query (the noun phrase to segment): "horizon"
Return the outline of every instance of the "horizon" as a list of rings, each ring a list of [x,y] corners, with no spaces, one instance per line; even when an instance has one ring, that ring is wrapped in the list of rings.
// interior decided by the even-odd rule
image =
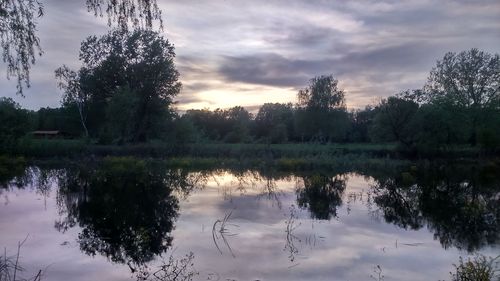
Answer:
[[[294,103],[299,89],[307,86],[309,79],[319,75],[333,74],[346,94],[347,109],[358,109],[403,90],[422,88],[432,67],[448,52],[458,52],[474,48],[497,54],[500,43],[500,2],[486,0],[481,2],[451,1],[435,3],[431,1],[380,2],[366,1],[345,3],[338,1],[309,3],[300,1],[265,1],[255,4],[220,1],[205,2],[191,1],[180,3],[159,1],[165,27],[161,33],[175,46],[176,58],[175,63],[181,75],[182,92],[175,98],[177,110],[229,108],[238,105],[253,111],[264,103]],[[11,97],[24,108],[35,110],[44,107],[59,107],[62,93],[56,86],[53,70],[64,64],[76,70],[79,66],[78,55],[80,44],[87,36],[106,34],[110,29],[105,18],[95,18],[80,1],[68,1],[44,0],[45,15],[39,19],[38,33],[44,53],[31,69],[31,88],[25,90],[24,97],[16,95],[16,80],[0,79],[1,96]],[[5,78],[5,68],[2,62],[0,73]]]

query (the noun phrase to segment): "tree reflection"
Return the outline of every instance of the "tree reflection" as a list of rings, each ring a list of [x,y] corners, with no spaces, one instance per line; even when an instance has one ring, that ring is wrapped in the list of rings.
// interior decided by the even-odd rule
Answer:
[[[142,161],[124,158],[106,160],[96,168],[68,170],[60,178],[60,185],[58,198],[61,214],[66,215],[54,225],[59,231],[64,231],[78,224],[82,229],[78,237],[81,250],[87,254],[92,255],[100,254],[108,257],[112,262],[127,263],[131,268],[152,260],[154,256],[165,252],[172,242],[171,232],[178,214],[178,200],[174,195],[174,190],[189,190],[190,182],[186,174],[179,171],[162,171],[151,166]]]
[[[404,228],[419,229],[425,226],[431,230],[445,249],[452,246],[470,251],[474,251],[486,245],[493,244],[500,240],[500,198],[498,172],[498,168],[486,167],[478,168],[449,166],[438,168],[413,169],[409,172],[403,172],[391,178],[384,178],[378,179],[374,187],[374,201],[379,207],[386,221]]]
[[[345,178],[342,176],[337,176],[333,177],[320,174],[314,174],[316,175],[302,177],[304,187],[297,189],[297,203],[299,207],[309,209],[312,218],[328,220],[332,217],[337,217],[337,209],[342,203],[342,196],[346,187]]]

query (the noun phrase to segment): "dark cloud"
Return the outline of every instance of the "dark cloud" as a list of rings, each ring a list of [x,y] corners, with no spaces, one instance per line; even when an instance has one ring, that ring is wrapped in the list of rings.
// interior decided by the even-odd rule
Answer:
[[[272,91],[275,98],[278,92],[293,98],[292,92],[306,85],[308,80],[317,75],[333,73],[342,82],[355,100],[350,103],[363,103],[375,96],[384,96],[409,87],[420,87],[436,61],[449,51],[460,51],[475,47],[490,52],[498,52],[500,43],[500,3],[496,0],[473,1],[469,0],[451,1],[412,0],[406,1],[387,0],[335,1],[267,0],[243,1],[159,1],[165,16],[166,36],[176,47],[176,61],[184,87],[177,100],[187,106],[194,103],[225,107],[207,99],[216,90],[232,95],[231,104],[245,99],[243,106],[255,106],[268,101],[262,98],[244,98],[261,91]],[[101,35],[109,30],[106,19],[98,18],[87,12],[84,1],[42,0],[47,14],[39,21],[39,35],[45,53],[32,69],[32,87],[25,92],[26,98],[15,96],[15,82],[0,78],[0,95],[13,97],[24,106],[34,109],[46,106],[58,106],[61,94],[56,87],[53,71],[64,63],[75,69],[79,66],[78,53],[80,42],[90,35]],[[0,77],[5,77],[5,66],[0,64]]]
[[[361,75],[375,83],[391,74],[426,69],[430,70],[430,66],[434,63],[437,52],[434,46],[416,42],[407,44],[392,46],[371,50],[350,52],[338,58],[329,58],[313,60],[301,59],[289,59],[277,54],[256,54],[252,56],[226,57],[219,70],[220,74],[227,80],[263,85],[286,87],[303,87],[311,77],[326,74],[333,74],[339,77],[357,76]]]

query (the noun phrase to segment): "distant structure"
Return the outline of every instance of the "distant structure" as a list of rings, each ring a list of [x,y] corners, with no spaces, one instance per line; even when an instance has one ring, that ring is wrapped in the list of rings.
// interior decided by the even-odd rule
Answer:
[[[68,139],[73,137],[68,133],[63,131],[55,130],[51,130],[53,131],[34,131],[30,134],[32,134],[34,138],[41,139],[58,139],[56,138],[63,139]]]

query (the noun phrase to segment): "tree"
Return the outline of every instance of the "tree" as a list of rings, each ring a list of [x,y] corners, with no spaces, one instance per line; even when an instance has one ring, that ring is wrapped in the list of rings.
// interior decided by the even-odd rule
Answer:
[[[407,146],[411,145],[412,134],[410,132],[411,127],[410,122],[414,116],[418,109],[418,104],[413,101],[391,96],[389,98],[382,100],[380,104],[376,107],[377,113],[374,119],[370,134],[372,138],[377,141],[397,141]]]
[[[500,103],[500,56],[497,54],[493,55],[474,48],[468,51],[464,51],[457,54],[452,52],[447,53],[442,60],[438,61],[436,66],[431,71],[426,85],[423,92],[425,99],[431,102],[441,99],[444,99],[453,104],[461,107],[472,108],[494,107],[499,109]]]
[[[333,109],[343,108],[345,105],[344,91],[338,88],[338,80],[333,78],[333,75],[326,76],[322,76],[314,77],[306,88],[299,90],[298,97],[298,103],[299,107],[323,111]]]
[[[71,94],[65,96],[88,96],[93,118],[92,122],[93,135],[97,134],[103,129],[106,118],[106,113],[109,102],[121,89],[128,89],[136,98],[136,104],[129,104],[124,110],[132,111],[135,117],[131,119],[132,135],[128,137],[132,142],[141,142],[151,138],[158,137],[162,130],[160,128],[171,115],[171,106],[174,98],[181,90],[181,84],[178,80],[179,74],[174,65],[175,52],[173,46],[157,32],[141,29],[130,31],[114,30],[99,38],[95,36],[88,37],[81,45],[80,58],[83,64],[76,77],[79,86],[65,88],[70,90]]]
[[[477,135],[480,124],[492,117],[485,114],[485,109],[500,111],[500,57],[497,53],[493,55],[476,49],[472,49],[458,53],[447,53],[442,60],[438,61],[436,66],[432,69],[427,83],[420,95],[420,99],[428,102],[437,103],[446,103],[458,108],[467,109],[472,128],[471,127],[470,143],[474,146],[477,142]]]
[[[338,80],[334,79],[332,75],[316,77],[310,80],[309,86],[298,92],[298,99],[296,121],[297,132],[301,137],[322,142],[331,141],[343,141],[346,137],[348,126],[348,115],[345,108],[345,94],[343,90],[339,89],[338,84]]]
[[[42,3],[38,0],[2,0],[0,3],[0,40],[2,51],[2,56],[3,62],[7,64],[7,78],[13,77],[17,77],[17,93],[23,95],[23,83],[26,87],[30,87],[30,73],[31,65],[35,63],[36,59],[36,53],[41,56],[42,52],[39,39],[36,34],[37,26],[37,18],[43,16],[44,12]],[[108,24],[111,26],[115,21],[121,30],[128,30],[129,24],[136,28],[141,28],[152,29],[154,21],[158,21],[161,29],[163,28],[162,14],[157,4],[156,0],[86,0],[87,9],[92,12],[97,16],[102,16],[104,6],[108,19]]]
[[[280,143],[285,142],[294,135],[294,110],[291,104],[267,103],[261,106],[255,118],[255,133],[257,138],[263,138],[272,143]]]
[[[87,123],[87,110],[88,104],[90,97],[89,93],[82,90],[80,84],[80,77],[78,73],[70,69],[65,65],[55,70],[55,75],[58,80],[58,87],[64,91],[62,103],[63,105],[68,106],[75,105],[78,110],[80,121],[86,137],[90,136],[88,130],[86,123]]]
[[[21,109],[19,105],[10,98],[0,97],[0,145],[3,150],[7,150],[13,145],[15,145],[16,141],[27,133],[31,128],[32,124],[31,123],[29,111]]]
[[[377,112],[376,108],[370,105],[365,107],[365,108],[361,110],[357,110],[350,112],[350,122],[349,141],[354,142],[370,142],[369,131],[373,123],[374,118]]]

